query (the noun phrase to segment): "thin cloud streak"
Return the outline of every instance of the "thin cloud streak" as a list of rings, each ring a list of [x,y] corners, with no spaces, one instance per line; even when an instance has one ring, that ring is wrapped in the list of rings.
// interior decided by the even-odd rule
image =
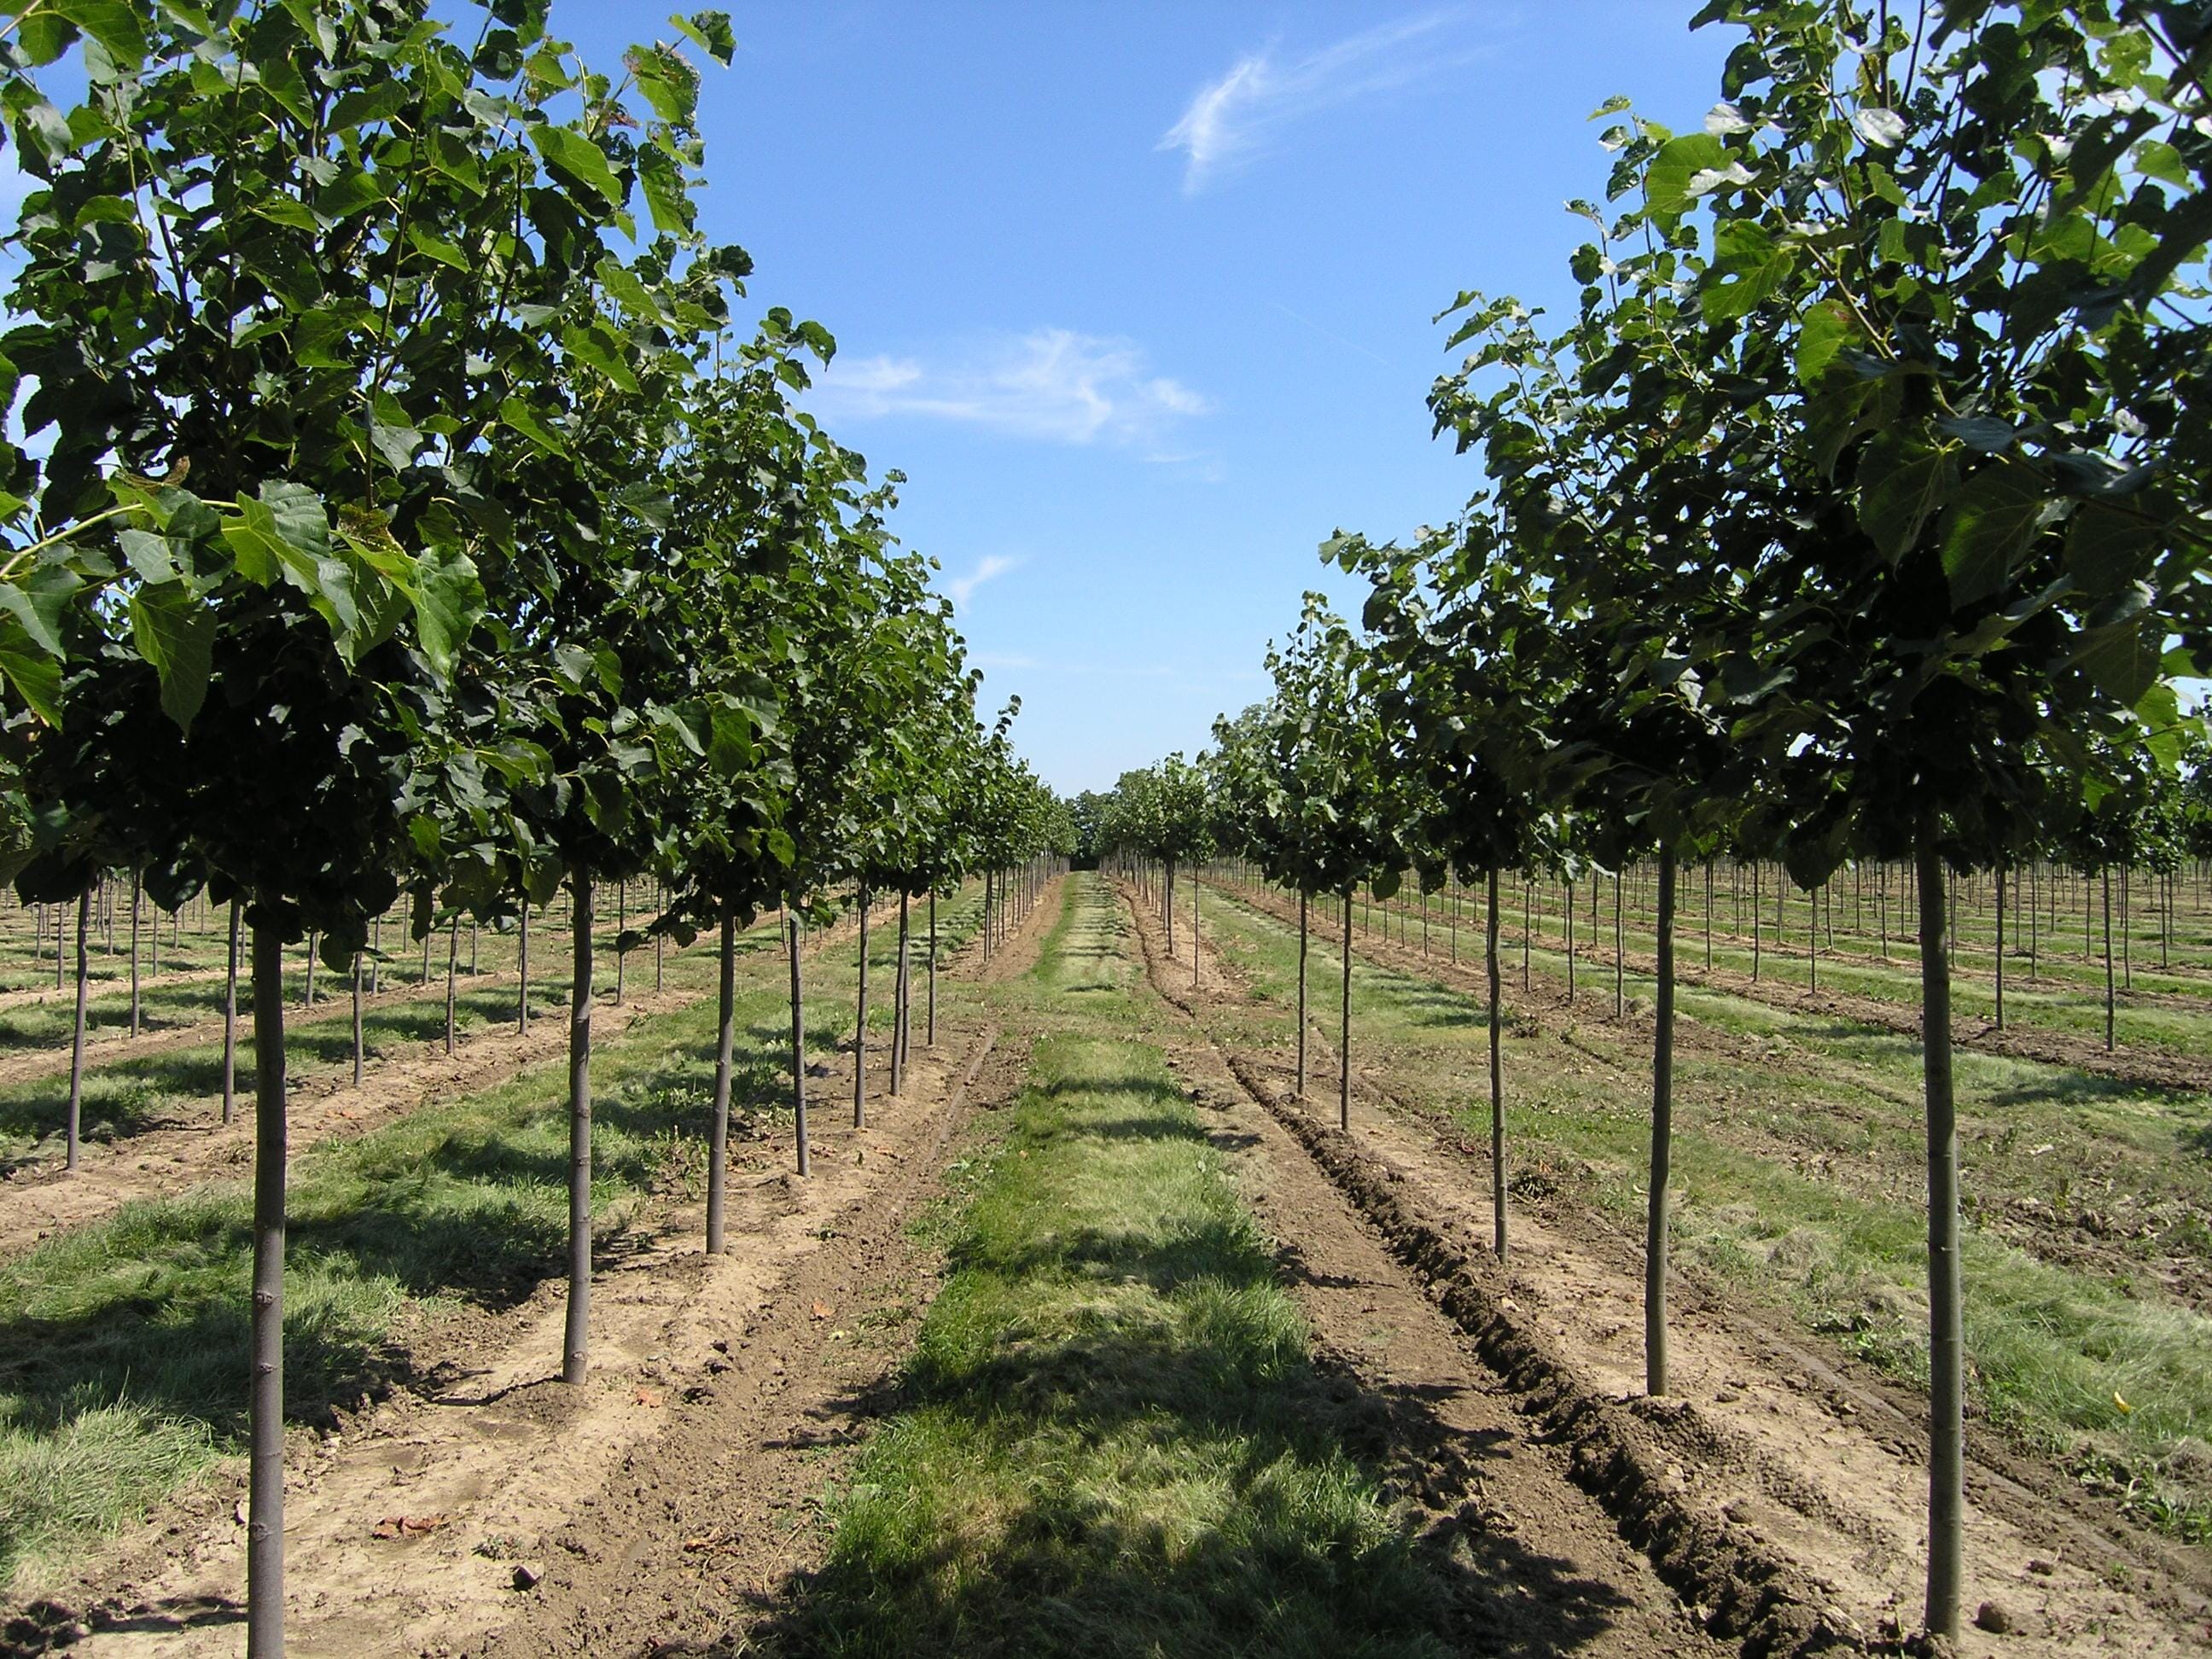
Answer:
[[[1141,351],[1129,341],[1051,327],[985,339],[960,355],[929,359],[883,355],[856,360],[840,358],[819,378],[812,400],[825,415],[847,421],[911,416],[969,424],[1024,439],[1074,446],[1155,444],[1173,427],[1210,410],[1208,399],[1170,377],[1152,374]]]
[[[978,586],[1016,568],[1021,562],[1016,557],[991,554],[981,558],[973,570],[964,576],[947,580],[943,586],[957,609],[963,611],[968,608],[974,592]]]
[[[1248,164],[1285,128],[1319,110],[1398,88],[1470,60],[1475,52],[1439,52],[1434,36],[1469,15],[1466,6],[1455,6],[1417,14],[1371,29],[1286,62],[1278,59],[1273,44],[1240,58],[1227,73],[1201,89],[1155,149],[1186,154],[1183,190],[1192,196]]]

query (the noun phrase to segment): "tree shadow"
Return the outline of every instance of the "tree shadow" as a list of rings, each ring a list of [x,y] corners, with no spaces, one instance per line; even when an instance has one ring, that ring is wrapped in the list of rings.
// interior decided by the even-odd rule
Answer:
[[[879,1420],[902,1419],[857,1469],[829,1563],[763,1601],[748,1639],[772,1654],[1138,1655],[1261,1653],[1297,1655],[1571,1654],[1601,1641],[1627,1603],[1617,1589],[1482,1522],[1480,1463],[1510,1453],[1498,1435],[1466,1435],[1439,1415],[1448,1387],[1368,1389],[1350,1370],[1313,1364],[1303,1322],[1279,1316],[1279,1267],[1240,1207],[1201,1206],[1169,1227],[1072,1224],[1036,1237],[994,1225],[965,1233],[950,1247],[951,1275],[919,1346],[892,1385],[863,1389],[842,1407]],[[1036,1090],[1036,1094],[1152,1097],[1156,1109],[1024,1115],[1018,1146],[1072,1163],[1085,1141],[1206,1139],[1204,1128],[1166,1109],[1175,1092],[1155,1079],[1111,1077]],[[1076,1293],[1035,1298],[1036,1287],[1073,1281]],[[984,1498],[951,1468],[982,1471]],[[1349,1494],[1377,1482],[1386,1507]]]

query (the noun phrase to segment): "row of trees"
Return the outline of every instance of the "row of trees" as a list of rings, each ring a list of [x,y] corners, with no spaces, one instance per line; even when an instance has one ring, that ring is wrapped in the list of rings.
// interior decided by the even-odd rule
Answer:
[[[1022,866],[1050,839],[1044,792],[974,714],[976,683],[924,561],[887,532],[899,476],[876,480],[798,404],[831,337],[781,309],[738,326],[748,256],[700,234],[696,50],[727,64],[734,42],[721,13],[674,19],[682,40],[635,46],[611,74],[547,33],[544,0],[489,0],[449,25],[422,0],[144,7],[32,0],[0,31],[0,101],[29,191],[5,246],[13,276],[0,379],[17,440],[0,444],[0,651],[8,868],[26,900],[84,908],[101,871],[131,869],[165,908],[199,892],[241,915],[256,1053],[249,1651],[280,1652],[285,1120],[283,950],[307,937],[339,974],[372,951],[377,920],[404,900],[418,939],[458,918],[517,927],[565,885],[573,915],[569,1301],[563,1376],[581,1379],[588,1354],[593,924],[603,884],[651,877],[666,898],[648,927],[678,939],[719,931],[721,998],[708,1231],[718,1249],[731,1063],[732,935],[770,906],[788,919],[799,1166],[806,1165],[800,939],[848,901],[936,895],[974,872]]]
[[[1658,965],[1646,1262],[1647,1386],[1664,1393],[1676,872],[1721,853],[1777,860],[1807,889],[1855,859],[1909,862],[1917,873],[1927,1128],[1931,1434],[1928,1628],[1956,1637],[1962,1559],[1963,1357],[1947,885],[1954,871],[2003,869],[2047,846],[2097,847],[2093,868],[2136,855],[2127,839],[2190,737],[2174,681],[2200,671],[2206,647],[2206,321],[2198,305],[2211,218],[2212,27],[2196,9],[2092,0],[2068,6],[1712,0],[1696,21],[1735,27],[1720,101],[1686,134],[1610,102],[1606,202],[1571,204],[1591,231],[1571,260],[1580,304],[1558,328],[1516,301],[1462,294],[1453,343],[1473,352],[1431,395],[1437,428],[1483,459],[1486,482],[1458,522],[1392,544],[1340,533],[1322,554],[1370,586],[1360,633],[1316,601],[1273,667],[1275,698],[1217,731],[1213,832],[1303,896],[1456,874],[1488,885],[1496,1247],[1506,1244],[1495,930],[1500,872],[1655,860]]]

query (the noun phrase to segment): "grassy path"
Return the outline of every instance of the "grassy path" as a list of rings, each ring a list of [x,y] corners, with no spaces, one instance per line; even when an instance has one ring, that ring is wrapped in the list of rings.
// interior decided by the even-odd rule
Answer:
[[[1465,1420],[1479,1366],[1447,1335],[1419,1377],[1370,1382],[1317,1333],[1285,1261],[1350,1301],[1359,1341],[1385,1341],[1391,1322],[1438,1325],[1419,1289],[1372,1257],[1347,1276],[1323,1253],[1328,1228],[1298,1224],[1304,1255],[1289,1257],[1256,1219],[1242,1179],[1304,1181],[1297,1205],[1325,1204],[1352,1249],[1375,1249],[1300,1154],[1277,1147],[1274,1175],[1252,1130],[1228,1138],[1170,1066],[1178,1027],[1139,981],[1123,912],[1103,881],[1076,877],[1061,924],[1033,973],[1006,991],[1037,1032],[1027,1085],[953,1171],[957,1210],[942,1231],[948,1270],[899,1381],[902,1407],[835,1488],[828,1558],[769,1638],[772,1650],[814,1654],[1439,1655],[1498,1644],[1498,1651],[1703,1652],[1705,1642],[1601,1516],[1531,1549],[1495,1505],[1534,1512],[1588,1510],[1540,1454],[1514,1450],[1504,1419]],[[1488,1480],[1455,1460],[1430,1476],[1442,1512],[1425,1511],[1383,1468],[1402,1453],[1407,1407],[1444,1446],[1483,1445]],[[1461,1520],[1487,1503],[1495,1531]]]

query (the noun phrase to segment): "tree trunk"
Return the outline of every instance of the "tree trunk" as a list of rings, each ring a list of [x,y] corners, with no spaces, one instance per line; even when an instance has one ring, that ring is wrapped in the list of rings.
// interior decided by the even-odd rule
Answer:
[[[130,1036],[134,1038],[139,1036],[141,1028],[141,998],[139,962],[140,925],[143,883],[142,872],[133,870],[132,876],[130,930],[130,965],[131,984],[130,1012]]]
[[[448,1056],[454,1053],[456,1030],[456,976],[458,965],[459,919],[457,914],[449,926],[449,946],[447,969],[446,978],[444,1048]]]
[[[718,969],[719,993],[716,1062],[714,1084],[707,1208],[707,1253],[717,1255],[724,1251],[727,1138],[733,1055],[735,918],[726,913],[721,921]]]
[[[936,978],[938,948],[937,918],[937,896],[933,889],[929,896],[929,939],[927,952],[927,1045],[933,1048],[936,1040]]]
[[[1960,1255],[1959,1165],[1953,1073],[1949,969],[1943,872],[1933,821],[1923,820],[1917,839],[1927,1133],[1930,1323],[1930,1426],[1929,1554],[1925,1621],[1929,1630],[1955,1641],[1959,1634],[1963,1560],[1963,1361],[1961,1264]]]
[[[519,922],[519,986],[517,1007],[518,1035],[526,1036],[529,1019],[529,926],[531,908],[528,897],[525,894],[520,908]]]
[[[237,1037],[237,990],[240,937],[240,901],[234,897],[229,907],[227,973],[223,1012],[222,1101],[222,1121],[228,1125],[234,1121]]]
[[[890,1091],[892,1096],[903,1098],[909,939],[908,896],[902,890],[900,896],[897,942],[894,989],[894,1026],[891,1042]]]
[[[247,1650],[250,1659],[273,1659],[283,1653],[284,1638],[283,1294],[286,1235],[287,1124],[283,941],[273,926],[257,923],[252,931],[253,1033],[256,1047],[256,1138],[253,1188],[247,1556]]]
[[[1299,890],[1297,976],[1297,1025],[1296,1051],[1296,1098],[1304,1101],[1307,1088],[1308,1015],[1309,895],[1303,887]]]
[[[1614,877],[1614,900],[1613,911],[1615,955],[1614,967],[1615,1018],[1620,1018],[1625,1014],[1625,949],[1621,877],[1617,872]]]
[[[853,1104],[854,1129],[864,1128],[866,1124],[866,1104],[869,963],[868,959],[870,894],[864,885],[859,892],[859,933],[857,1004]]]
[[[1662,847],[1659,861],[1656,951],[1657,976],[1653,1052],[1653,1109],[1648,1190],[1645,1279],[1646,1393],[1656,1397],[1668,1393],[1668,1346],[1667,1303],[1670,1192],[1673,1047],[1675,999],[1674,943],[1676,865],[1673,849]]]
[[[617,980],[614,1000],[616,1006],[623,1006],[625,1000],[626,982],[625,978],[627,951],[623,942],[623,936],[626,930],[627,915],[627,883],[625,879],[617,882],[617,926],[615,951],[617,961]]]
[[[1488,1049],[1492,1124],[1492,1147],[1494,1251],[1500,1263],[1506,1260],[1508,1245],[1502,1075],[1500,980],[1498,955],[1499,921],[1499,878],[1495,866],[1486,872],[1486,963],[1488,1000]]]
[[[2000,1031],[2004,1029],[2004,1000],[2005,933],[2007,889],[2007,872],[2001,865],[1995,873],[1996,922],[1995,999],[1995,1028]]]
[[[1175,860],[1170,857],[1164,861],[1164,914],[1168,956],[1172,959],[1176,954],[1174,931]]]
[[[74,1172],[80,1163],[82,1082],[88,986],[87,939],[92,892],[88,886],[79,899],[76,934],[76,961],[70,1081],[66,1111],[65,1145],[65,1169]]]
[[[1190,904],[1194,932],[1192,972],[1192,984],[1194,991],[1199,988],[1200,973],[1200,898],[1201,884],[1194,872],[1191,882]]]
[[[2112,1052],[2116,1047],[2114,960],[2112,939],[2112,888],[2110,869],[2102,872],[2102,898],[2105,984],[2105,1045],[2107,1052]]]
[[[1565,881],[1564,928],[1568,981],[1567,999],[1571,1007],[1576,998],[1577,958],[1574,938],[1575,908],[1574,903],[1574,884],[1571,878]]]
[[[788,908],[787,933],[790,984],[791,1048],[796,1143],[796,1172],[803,1178],[810,1174],[804,1040],[803,986],[801,960],[803,927],[795,902]]]
[[[1351,922],[1353,888],[1348,885],[1346,890],[1345,919],[1342,949],[1340,1048],[1340,1128],[1349,1132],[1349,1037],[1352,939]]]
[[[352,1078],[354,1086],[358,1087],[362,1084],[364,1069],[364,1035],[362,1006],[363,962],[361,952],[356,952],[353,958],[350,985],[351,1000]]]
[[[569,1207],[568,1296],[565,1326],[562,1378],[568,1384],[581,1384],[587,1371],[592,1234],[591,1197],[592,1147],[591,1032],[592,994],[592,881],[588,872],[571,872],[573,973],[569,1047]]]

